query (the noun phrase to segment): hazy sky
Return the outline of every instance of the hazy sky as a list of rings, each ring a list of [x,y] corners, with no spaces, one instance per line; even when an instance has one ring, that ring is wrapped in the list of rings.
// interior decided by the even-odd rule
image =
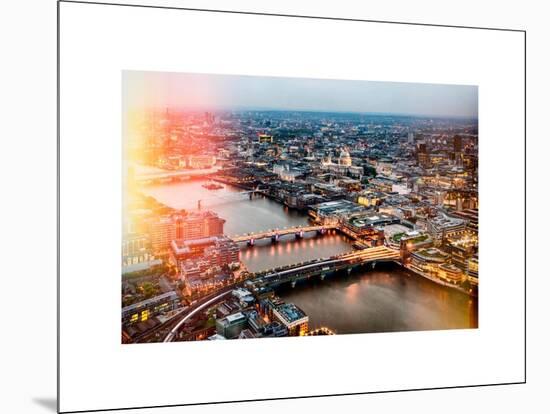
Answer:
[[[355,112],[375,112],[420,115],[477,117],[478,105],[478,86],[386,82],[267,77],[130,71],[123,71],[123,99],[127,108],[174,107],[193,110],[238,109],[268,109]]]

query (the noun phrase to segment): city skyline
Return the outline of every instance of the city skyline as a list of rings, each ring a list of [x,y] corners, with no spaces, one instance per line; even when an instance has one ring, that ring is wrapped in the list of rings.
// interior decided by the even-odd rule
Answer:
[[[457,118],[478,119],[478,87],[473,85],[458,85],[378,81],[273,77],[187,73],[174,73],[139,71],[123,71],[123,95],[126,107],[130,110],[169,108],[176,110],[197,111],[244,111],[248,110],[263,111],[286,111],[332,113],[347,113],[381,115],[394,115],[441,118]]]
[[[409,108],[435,108],[457,111],[477,107],[477,88],[461,86],[247,77],[242,76],[123,72],[123,194],[121,264],[121,322],[123,343],[209,341],[451,329],[474,329],[478,327],[478,118],[397,114]],[[235,109],[238,104],[267,104],[271,109]],[[351,110],[369,107],[388,110],[384,114]],[[230,101],[233,110],[218,109]]]

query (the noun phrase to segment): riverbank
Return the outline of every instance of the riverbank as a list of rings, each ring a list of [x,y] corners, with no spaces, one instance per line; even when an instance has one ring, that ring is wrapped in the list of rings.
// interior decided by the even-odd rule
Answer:
[[[323,281],[313,278],[306,282],[279,292],[285,302],[294,303],[306,312],[310,319],[310,329],[328,327],[338,333],[357,333],[407,331],[434,329],[460,329],[477,327],[477,302],[458,290],[450,288],[415,273],[395,263],[378,263],[375,269],[363,269],[352,273],[329,276]],[[243,188],[232,183],[226,183],[225,188],[212,192],[202,186],[208,180],[195,179],[185,182],[151,186],[143,192],[170,208],[193,210],[200,199],[204,209],[212,210],[225,220],[224,233],[231,235],[307,225],[310,218],[305,214],[286,207],[269,197],[249,197],[243,194]],[[314,233],[298,240],[291,237],[274,244],[267,240],[252,247],[241,246],[241,260],[251,272],[312,260],[316,258],[333,256],[354,249],[342,234],[336,233],[317,237]]]
[[[399,264],[402,268],[414,274],[422,277],[435,283],[448,288],[456,290],[471,297],[477,298],[477,293],[472,289],[468,290],[458,285],[445,281],[440,278],[429,275],[422,272],[418,270],[411,266],[404,265],[400,263]]]
[[[477,314],[478,310],[477,299],[468,296],[456,290],[436,283],[413,272],[394,262],[378,263],[375,268],[366,267],[350,274],[344,272],[328,275],[324,279],[314,278],[296,284],[294,288],[289,285],[282,286],[276,290],[276,294],[287,303],[293,303],[308,315],[310,331],[325,326],[339,334],[393,332],[410,331],[478,328]]]

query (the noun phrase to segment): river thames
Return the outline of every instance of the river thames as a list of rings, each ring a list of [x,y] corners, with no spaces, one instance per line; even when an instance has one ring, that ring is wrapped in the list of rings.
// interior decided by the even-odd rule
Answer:
[[[304,310],[309,317],[310,329],[326,326],[338,333],[355,333],[476,328],[478,324],[477,300],[457,291],[441,286],[409,272],[394,264],[379,265],[374,269],[363,269],[350,274],[340,273],[327,277],[324,281],[312,280],[297,284],[295,288],[280,289],[277,293],[285,302],[292,302]],[[230,236],[271,229],[277,229],[308,224],[308,215],[291,210],[266,197],[243,194],[243,190],[224,185],[222,189],[208,190],[201,185],[207,182],[202,179],[184,182],[149,186],[144,188],[144,192],[166,205],[178,209],[197,210],[199,199],[202,210],[212,210],[225,220],[224,233]],[[252,272],[329,256],[354,250],[347,238],[335,232],[322,237],[310,236],[296,241],[293,236],[287,236],[275,245],[268,240],[259,242],[253,247],[241,246],[241,260]]]

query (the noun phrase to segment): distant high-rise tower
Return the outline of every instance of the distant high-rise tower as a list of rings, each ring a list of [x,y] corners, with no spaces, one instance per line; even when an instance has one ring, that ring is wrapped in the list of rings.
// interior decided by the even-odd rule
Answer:
[[[463,164],[462,140],[462,137],[458,135],[455,135],[453,139],[453,145],[454,157],[456,165],[462,166]]]
[[[458,135],[455,135],[453,139],[453,145],[454,151],[455,153],[463,151],[462,150],[462,137]]]
[[[428,149],[427,144],[423,142],[420,142],[417,147],[417,160],[420,166],[424,167],[422,168],[427,168],[431,167],[431,160]]]

